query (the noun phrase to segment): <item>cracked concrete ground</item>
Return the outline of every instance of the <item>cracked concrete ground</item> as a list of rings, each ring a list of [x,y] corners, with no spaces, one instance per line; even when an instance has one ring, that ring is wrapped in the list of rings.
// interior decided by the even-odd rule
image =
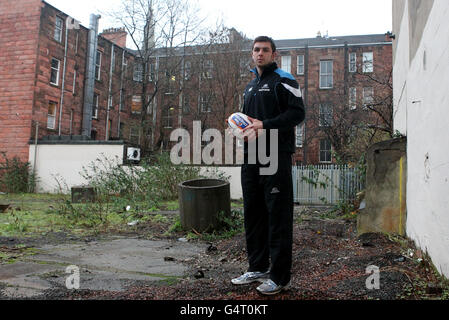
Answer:
[[[17,299],[38,298],[43,295],[45,291],[54,288],[63,288],[67,290],[66,281],[72,286],[77,283],[66,279],[73,279],[75,272],[67,269],[70,265],[79,269],[79,289],[115,291],[125,291],[128,285],[136,281],[167,281],[179,279],[185,276],[188,269],[186,262],[190,261],[205,251],[206,245],[199,243],[182,242],[173,240],[143,240],[134,238],[115,237],[107,240],[51,245],[44,245],[36,247],[35,254],[24,257],[17,262],[0,266],[0,299]]]

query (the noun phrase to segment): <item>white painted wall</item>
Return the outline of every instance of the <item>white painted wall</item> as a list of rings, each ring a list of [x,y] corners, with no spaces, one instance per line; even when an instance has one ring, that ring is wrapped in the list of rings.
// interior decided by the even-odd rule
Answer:
[[[241,185],[241,166],[235,167],[213,167],[215,168],[207,167],[201,167],[200,173],[206,176],[209,176],[213,178],[217,178],[220,173],[229,178],[230,186],[231,199],[239,200],[243,198],[242,190]]]
[[[407,236],[414,240],[417,245],[429,254],[434,264],[441,273],[449,278],[449,139],[449,37],[449,0],[436,0],[431,12],[424,31],[422,40],[415,57],[409,65],[408,54],[409,39],[408,24],[408,15],[406,11],[402,24],[402,28],[398,42],[396,58],[394,66],[394,78],[395,128],[407,134],[407,154],[408,170],[407,193]]]
[[[79,173],[92,162],[103,155],[109,159],[116,159],[121,165],[123,157],[123,145],[109,144],[38,144],[36,158],[36,173],[38,178],[37,189],[36,191],[40,193],[55,193],[60,192],[57,179],[65,189],[66,185],[69,189],[73,186],[86,184],[86,182]],[[35,149],[35,145],[30,145],[29,154],[29,161],[34,168]],[[65,193],[68,190],[60,190]]]
[[[395,57],[396,57],[393,69],[393,92],[394,114],[393,112],[394,129],[398,131],[403,135],[407,135],[407,103],[408,99],[407,92],[407,80],[409,60],[409,40],[408,36],[409,32],[408,11],[408,6],[405,6],[404,14],[400,28],[401,32],[401,36],[397,43]]]
[[[42,144],[37,146],[36,163],[36,173],[38,177],[37,192],[44,193],[70,192],[70,188],[73,186],[83,185],[87,183],[80,174],[84,167],[88,168],[90,164],[98,158],[117,159],[117,163],[123,164],[123,145],[119,145],[85,144],[81,145],[63,144]],[[212,178],[218,178],[224,176],[229,179],[231,195],[231,199],[241,199],[242,195],[240,170],[240,166],[235,167],[202,167],[199,173]],[[35,146],[31,144],[29,152],[29,162],[34,165]],[[60,190],[57,180],[61,184],[64,190]]]

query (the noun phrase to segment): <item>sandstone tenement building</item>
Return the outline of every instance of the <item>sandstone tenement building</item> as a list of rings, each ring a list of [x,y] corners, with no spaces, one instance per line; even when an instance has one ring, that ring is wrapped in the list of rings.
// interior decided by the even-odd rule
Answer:
[[[94,42],[90,39],[91,29],[79,24],[66,14],[42,0],[0,0],[0,135],[0,151],[27,161],[30,141],[52,137],[73,137],[98,140],[123,140],[125,144],[139,146],[148,151],[170,147],[169,135],[172,130],[180,127],[191,129],[193,120],[202,120],[202,129],[213,128],[223,129],[224,121],[229,114],[239,109],[244,87],[252,75],[249,71],[251,64],[251,40],[240,36],[231,28],[230,44],[222,44],[222,49],[208,52],[197,46],[165,56],[163,48],[158,48],[148,71],[148,92],[142,102],[142,73],[137,52],[126,47],[126,31],[122,28],[111,28],[98,33]],[[388,34],[334,37],[322,36],[306,39],[275,40],[279,51],[278,65],[296,78],[302,89],[307,111],[305,124],[297,128],[297,150],[295,162],[305,164],[331,163],[335,160],[331,153],[333,145],[319,132],[324,120],[339,116],[336,106],[345,103],[353,110],[358,110],[375,95],[375,88],[355,81],[357,74],[375,75],[381,73],[386,77],[391,70],[391,41]],[[91,92],[87,89],[90,63],[93,77]],[[95,44],[94,58],[88,54]],[[142,113],[146,114],[148,121],[143,121]],[[157,91],[155,78],[159,80]]]

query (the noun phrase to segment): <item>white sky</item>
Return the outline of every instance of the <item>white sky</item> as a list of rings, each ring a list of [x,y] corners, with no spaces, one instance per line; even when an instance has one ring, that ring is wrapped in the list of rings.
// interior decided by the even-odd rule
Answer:
[[[208,17],[210,24],[214,25],[217,20],[223,19],[226,26],[235,28],[250,38],[254,38],[260,35],[268,35],[275,39],[312,38],[316,36],[318,31],[333,36],[387,33],[392,30],[392,0],[220,0],[190,0],[198,3],[204,16]],[[84,26],[88,27],[90,14],[104,12],[119,6],[120,0],[44,0],[52,5],[81,22]],[[100,20],[99,31],[112,27],[121,27],[110,22],[104,14]]]

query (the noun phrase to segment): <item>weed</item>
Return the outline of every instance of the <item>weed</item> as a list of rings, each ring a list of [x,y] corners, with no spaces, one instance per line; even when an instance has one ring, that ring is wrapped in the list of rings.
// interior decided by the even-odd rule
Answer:
[[[22,161],[17,157],[10,159],[7,157],[5,152],[0,152],[0,155],[3,157],[3,161],[0,161],[0,191],[4,191],[10,193],[15,193],[34,192],[35,187],[37,178],[31,170],[29,162]]]
[[[6,231],[22,233],[26,232],[28,227],[27,223],[25,223],[23,218],[23,214],[20,213],[13,209],[9,210],[9,223]]]
[[[171,226],[168,231],[170,233],[175,233],[183,231],[183,229],[180,218],[181,217],[177,216],[174,221],[174,222]]]
[[[231,210],[231,216],[226,216],[223,211],[218,214],[218,227],[210,232],[205,232],[201,234],[197,234],[197,237],[203,240],[211,242],[221,239],[227,239],[231,238],[237,234],[244,232],[244,221],[242,212],[238,210]]]

